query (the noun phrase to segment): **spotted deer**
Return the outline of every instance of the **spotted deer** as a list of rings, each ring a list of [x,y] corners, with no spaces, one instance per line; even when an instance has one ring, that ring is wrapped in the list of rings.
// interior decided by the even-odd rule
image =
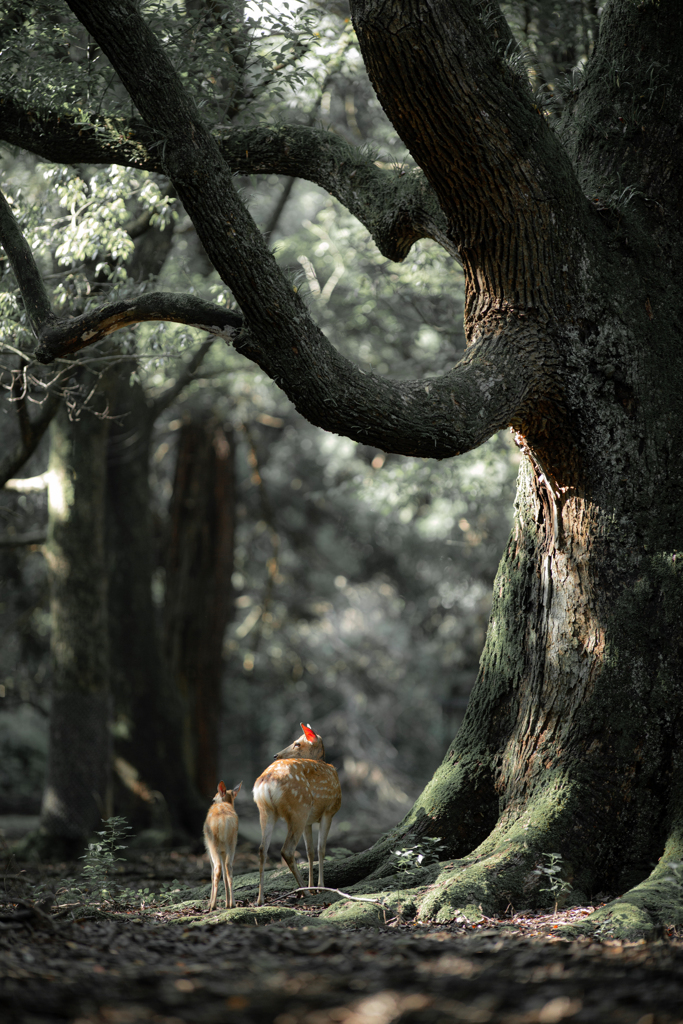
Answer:
[[[234,904],[232,884],[234,859],[238,833],[238,816],[234,808],[234,801],[241,788],[241,781],[233,790],[228,790],[223,781],[219,781],[217,792],[207,814],[203,829],[205,845],[212,862],[212,886],[209,912],[215,909],[219,879],[222,870],[226,902],[226,908],[232,908]]]
[[[336,769],[324,761],[325,752],[322,738],[301,722],[303,733],[297,740],[274,756],[272,764],[259,776],[254,785],[253,796],[259,810],[262,840],[259,851],[260,867],[260,879],[257,906],[263,904],[264,867],[274,826],[278,819],[284,819],[288,830],[281,854],[295,878],[298,887],[302,888],[304,883],[295,861],[296,848],[303,833],[308,857],[309,873],[308,885],[313,887],[313,848],[312,825],[319,822],[318,845],[318,886],[324,886],[324,862],[326,843],[332,819],[341,806],[341,790]]]

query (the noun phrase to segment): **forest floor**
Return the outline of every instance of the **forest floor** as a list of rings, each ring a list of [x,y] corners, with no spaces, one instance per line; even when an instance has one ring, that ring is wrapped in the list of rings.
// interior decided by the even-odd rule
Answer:
[[[314,898],[286,895],[283,873],[271,872],[268,879],[282,878],[282,890],[262,912],[251,910],[249,900],[241,911],[206,914],[209,872],[205,856],[169,850],[126,860],[108,892],[100,880],[83,880],[74,864],[8,865],[0,879],[0,1019],[6,1024],[257,1024],[447,1024],[550,1024],[592,1022],[599,1024],[683,1024],[683,931],[664,931],[653,940],[628,943],[592,938],[564,939],[562,925],[586,916],[593,907],[574,908],[548,914],[519,913],[444,926],[411,923],[396,917],[373,928],[343,928],[318,917],[325,906],[324,893]],[[236,873],[254,872],[255,852],[247,847],[239,852]],[[221,883],[218,908],[225,905]]]

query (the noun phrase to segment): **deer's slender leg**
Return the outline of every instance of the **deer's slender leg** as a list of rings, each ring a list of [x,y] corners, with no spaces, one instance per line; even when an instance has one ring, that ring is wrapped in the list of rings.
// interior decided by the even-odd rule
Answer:
[[[229,908],[233,908],[235,904],[233,896],[233,868],[236,849],[236,836],[235,841],[230,848],[226,857],[227,867],[227,873],[229,888],[229,895],[230,897]]]
[[[298,868],[295,857],[296,849],[301,837],[304,828],[297,823],[290,823],[287,835],[281,851],[282,856],[296,879],[297,885],[300,889],[304,887],[304,883]]]
[[[229,887],[227,873],[227,852],[225,858],[221,857],[221,868],[225,894],[226,909],[230,908],[229,907]]]
[[[304,837],[308,861],[309,874],[308,881],[308,887],[314,887],[314,850],[312,830],[312,824],[307,824],[304,829]]]
[[[259,850],[259,891],[257,903],[258,906],[263,905],[264,867],[268,852],[274,826],[276,819],[265,809],[259,808],[262,838],[261,844]]]
[[[209,910],[211,913],[215,908],[217,897],[217,892],[220,874],[220,859],[217,853],[213,848],[209,848],[209,851],[212,863],[212,886]]]
[[[332,819],[332,815],[323,814],[319,823],[318,844],[318,860],[319,864],[318,879],[318,886],[324,887],[324,862],[327,839],[331,825]]]

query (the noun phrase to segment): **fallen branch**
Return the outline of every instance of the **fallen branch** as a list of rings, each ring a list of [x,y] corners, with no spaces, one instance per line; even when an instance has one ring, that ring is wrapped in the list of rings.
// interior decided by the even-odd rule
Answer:
[[[275,904],[282,900],[299,893],[308,892],[329,892],[334,893],[345,899],[356,902],[360,902],[369,903],[380,907],[383,913],[385,924],[386,922],[386,909],[383,902],[373,899],[353,896],[338,889],[318,886],[310,886],[295,889],[276,898],[266,901],[267,905]]]
[[[12,905],[24,908],[11,914],[0,913],[0,921],[14,923],[22,923],[36,917],[40,923],[52,930],[54,929],[53,919],[49,912],[56,898],[53,894],[49,894],[39,904],[22,898],[14,897],[2,906]]]

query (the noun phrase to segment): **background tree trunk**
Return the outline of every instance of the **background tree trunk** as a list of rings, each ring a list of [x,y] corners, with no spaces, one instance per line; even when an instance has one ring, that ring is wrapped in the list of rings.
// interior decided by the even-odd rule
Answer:
[[[160,639],[160,615],[152,605],[152,575],[157,563],[152,520],[149,463],[154,415],[140,383],[128,384],[124,374],[117,387],[113,406],[117,417],[112,424],[107,457],[107,548],[109,579],[109,627],[116,752],[134,767],[147,788],[163,794],[175,832],[196,834],[201,828],[205,810],[180,755],[183,745],[183,710],[178,690],[170,677]]]
[[[225,630],[231,615],[231,578],[233,567],[234,526],[234,446],[231,434],[213,416],[203,420],[183,424],[179,439],[175,480],[170,512],[170,532],[167,558],[165,619],[166,647],[172,679],[183,697],[185,709],[184,755],[190,775],[203,796],[210,797],[215,791],[217,780],[218,729],[221,703],[222,647]]]
[[[52,633],[53,678],[48,767],[40,825],[49,838],[50,856],[78,851],[101,819],[110,813],[110,701],[108,671],[107,582],[104,547],[105,456],[109,421],[86,412],[77,419],[70,419],[66,407],[62,404],[50,427],[51,450],[49,468],[49,521],[46,551],[49,572]]]

